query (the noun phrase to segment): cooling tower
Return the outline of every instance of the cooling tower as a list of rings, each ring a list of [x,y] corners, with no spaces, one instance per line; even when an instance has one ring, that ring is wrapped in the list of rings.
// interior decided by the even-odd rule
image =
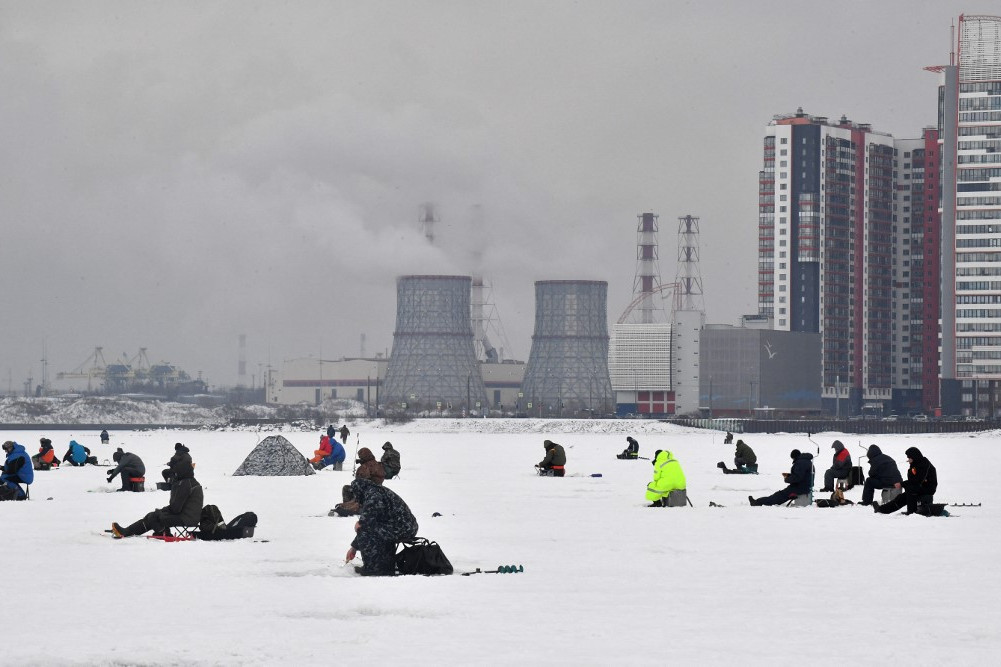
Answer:
[[[414,275],[398,277],[397,282],[397,315],[392,352],[388,363],[382,402],[391,410],[404,409],[408,412],[460,412],[462,408],[476,410],[478,404],[485,409],[487,405],[486,392],[475,354],[470,312],[471,277],[465,276]]]
[[[607,283],[602,281],[567,281],[539,281],[535,283],[536,293],[535,326],[531,350],[522,385],[523,400],[533,406],[527,410],[532,415],[561,416],[580,416],[595,413],[606,414],[613,409],[614,404],[608,368]]]

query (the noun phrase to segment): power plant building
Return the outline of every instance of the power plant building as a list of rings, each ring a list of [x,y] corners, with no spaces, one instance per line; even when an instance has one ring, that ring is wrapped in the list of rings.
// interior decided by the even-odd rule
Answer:
[[[611,413],[614,399],[609,378],[608,360],[609,340],[607,321],[607,283],[602,281],[572,280],[550,280],[535,282],[535,326],[522,389],[527,414],[542,416],[577,416]]]

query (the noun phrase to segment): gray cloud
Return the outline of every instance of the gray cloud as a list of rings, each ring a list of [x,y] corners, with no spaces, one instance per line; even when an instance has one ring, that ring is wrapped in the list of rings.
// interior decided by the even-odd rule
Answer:
[[[896,1],[877,3],[605,2],[131,3],[8,3],[0,8],[0,213],[4,220],[0,374],[9,371],[15,389],[30,372],[38,382],[43,343],[52,374],[75,367],[99,344],[110,359],[146,347],[153,361],[168,360],[219,385],[236,382],[237,335],[247,333],[249,366],[310,354],[331,358],[357,354],[363,332],[369,353],[390,349],[395,318],[395,276],[407,273],[468,273],[478,264],[488,279],[515,355],[527,358],[533,323],[534,280],[576,278],[609,280],[609,317],[613,322],[632,297],[636,214],[649,209],[660,213],[662,273],[666,282],[675,276],[677,216],[691,213],[702,217],[702,267],[709,321],[728,322],[755,310],[757,174],[763,130],[772,115],[802,107],[814,114],[851,117],[898,136],[913,136],[936,119],[936,79],[920,68],[947,61],[948,23],[966,8],[958,3]],[[436,201],[441,215],[435,248],[423,243],[416,217],[424,201]]]

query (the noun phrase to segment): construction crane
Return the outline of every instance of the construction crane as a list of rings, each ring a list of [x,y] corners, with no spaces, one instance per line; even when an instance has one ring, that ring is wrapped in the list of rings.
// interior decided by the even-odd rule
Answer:
[[[92,390],[92,381],[96,378],[105,378],[107,371],[107,364],[104,358],[102,347],[95,347],[94,352],[83,362],[75,369],[69,372],[61,372],[57,374],[57,379],[88,379],[88,391]]]

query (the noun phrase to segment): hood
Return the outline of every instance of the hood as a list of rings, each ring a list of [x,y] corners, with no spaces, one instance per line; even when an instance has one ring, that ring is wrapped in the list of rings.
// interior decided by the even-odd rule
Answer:
[[[358,452],[358,460],[363,463],[369,461],[373,461],[376,459],[370,449],[366,448],[361,448]]]
[[[77,441],[73,440],[71,440],[70,443],[70,447],[80,447],[80,445]]]
[[[673,458],[672,453],[668,450],[660,450],[657,454],[654,459],[654,465],[660,462],[668,460]]]
[[[906,457],[911,459],[912,461],[916,461],[924,458],[922,454],[918,448],[914,447],[911,447],[907,449],[906,448],[905,453]]]
[[[867,450],[867,455],[870,459],[874,457],[882,454],[881,450],[877,445],[873,444]]]
[[[26,451],[24,447],[18,443],[14,441],[10,454],[6,456],[13,456],[20,453],[25,453]],[[0,454],[7,454],[4,452],[0,451]]]
[[[844,446],[839,440],[835,440],[832,446],[836,453],[839,453],[844,450]]]
[[[177,479],[182,479],[194,477],[193,463],[189,453],[183,452],[178,452],[172,460],[169,467],[170,471],[173,472]]]

